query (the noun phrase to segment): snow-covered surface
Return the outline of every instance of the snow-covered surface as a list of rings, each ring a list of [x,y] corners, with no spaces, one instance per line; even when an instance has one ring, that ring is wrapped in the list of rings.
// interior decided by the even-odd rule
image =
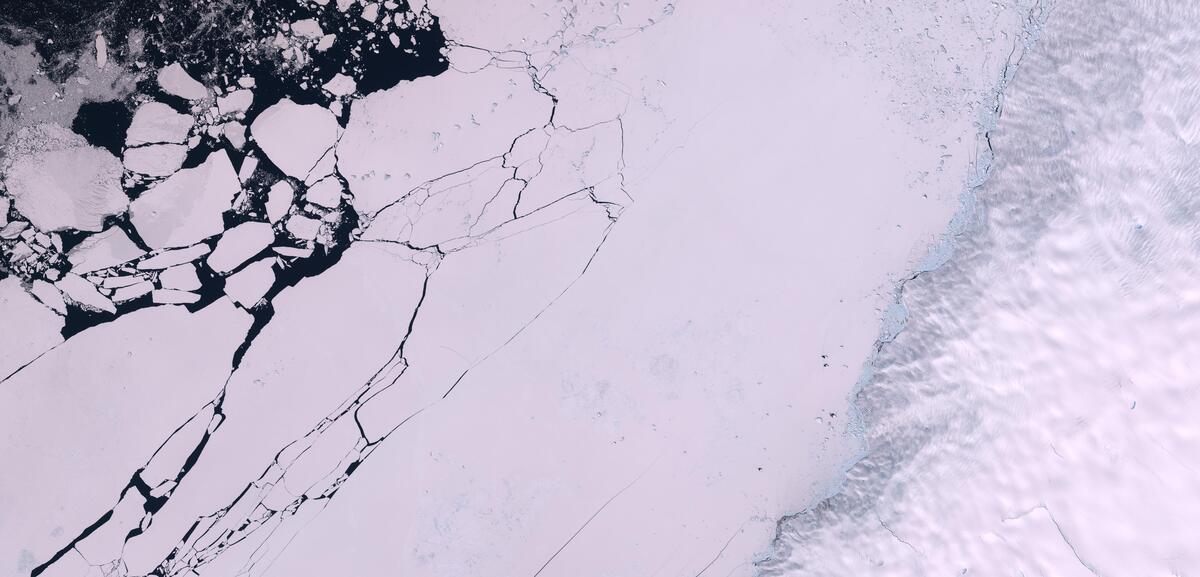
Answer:
[[[1059,3],[1050,14],[1036,50],[1024,58],[991,141],[996,156],[992,177],[980,190],[979,226],[964,236],[952,262],[905,285],[908,327],[882,351],[878,371],[858,397],[868,431],[869,454],[850,474],[842,494],[812,511],[784,523],[778,558],[765,574],[829,576],[1024,575],[1070,576],[1193,575],[1200,567],[1200,551],[1196,545],[1200,482],[1200,380],[1194,367],[1200,355],[1200,297],[1195,288],[1200,268],[1196,198],[1194,93],[1198,51],[1195,41],[1200,9],[1175,2]]]

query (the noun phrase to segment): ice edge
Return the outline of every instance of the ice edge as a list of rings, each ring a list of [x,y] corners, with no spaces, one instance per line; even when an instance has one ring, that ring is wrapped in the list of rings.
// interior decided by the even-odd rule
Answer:
[[[1054,0],[1036,0],[1028,12],[997,82],[985,95],[983,102],[990,102],[991,106],[985,107],[977,124],[979,129],[975,136],[978,151],[968,170],[959,199],[959,206],[943,232],[926,247],[925,255],[912,265],[912,271],[896,283],[880,320],[880,332],[863,364],[862,373],[847,395],[848,407],[846,435],[855,439],[859,450],[839,467],[839,472],[806,506],[794,513],[784,515],[777,520],[775,533],[766,549],[754,559],[755,575],[762,575],[761,564],[777,558],[779,542],[784,539],[785,527],[791,521],[841,493],[845,487],[849,471],[869,454],[862,414],[856,399],[874,377],[878,361],[885,346],[894,341],[907,325],[908,310],[903,301],[905,286],[922,275],[940,268],[953,258],[960,239],[982,220],[976,206],[977,191],[990,179],[994,156],[990,136],[1003,113],[1004,95],[1010,83],[1014,80],[1025,55],[1033,49],[1054,6]]]

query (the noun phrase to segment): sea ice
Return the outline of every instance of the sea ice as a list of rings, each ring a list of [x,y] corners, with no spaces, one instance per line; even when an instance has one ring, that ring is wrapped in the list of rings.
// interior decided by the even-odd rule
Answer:
[[[169,176],[178,170],[184,163],[187,153],[187,146],[180,144],[155,144],[125,150],[123,156],[123,162],[126,169],[136,173],[154,177],[164,177]]]
[[[250,128],[251,135],[273,163],[290,176],[303,180],[318,162],[338,141],[340,129],[336,119],[329,110],[318,105],[299,105],[287,98],[265,110],[255,119]]]
[[[72,272],[80,275],[131,261],[144,255],[145,251],[139,248],[119,226],[113,226],[103,231],[87,237],[68,253],[68,259],[72,266]]]
[[[7,158],[0,162],[0,172],[17,209],[39,229],[45,231],[69,230],[100,231],[106,217],[124,212],[129,202],[121,186],[121,162],[106,150],[89,145],[83,137],[55,124],[41,124],[20,129],[6,149]]]
[[[260,222],[246,222],[226,231],[221,237],[212,253],[207,258],[207,264],[215,272],[220,274],[232,271],[255,255],[269,247],[274,239],[274,234],[271,224]]]
[[[131,147],[147,144],[164,143],[172,143],[181,144],[185,142],[194,123],[193,118],[189,115],[178,113],[168,105],[158,102],[151,101],[143,104],[137,109],[127,133],[126,146]]]
[[[154,249],[186,246],[222,232],[224,228],[223,213],[231,208],[232,201],[241,186],[227,154],[223,150],[211,154],[201,166],[180,171],[146,191],[131,204],[130,211],[131,221],[146,244]]]
[[[208,97],[208,89],[189,75],[180,64],[174,63],[160,70],[157,76],[157,80],[160,86],[165,92],[190,100],[200,100]]]
[[[253,263],[226,279],[225,291],[227,296],[234,302],[244,308],[253,308],[266,294],[274,283],[275,275],[273,268],[275,258],[268,258]]]

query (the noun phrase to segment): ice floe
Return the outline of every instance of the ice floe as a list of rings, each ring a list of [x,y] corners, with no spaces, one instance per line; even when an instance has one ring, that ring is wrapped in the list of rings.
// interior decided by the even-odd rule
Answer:
[[[287,175],[303,180],[315,166],[338,141],[340,129],[336,119],[329,110],[318,105],[299,105],[287,98],[267,109],[254,120],[250,129],[252,136],[269,159]]]
[[[169,289],[187,291],[197,290],[201,288],[202,284],[197,274],[196,266],[189,264],[183,264],[162,271],[158,276],[158,281],[161,287],[165,289]]]
[[[120,161],[106,150],[89,145],[83,137],[55,124],[41,124],[19,130],[6,150],[7,157],[0,165],[0,172],[17,209],[41,231],[73,230],[100,231],[106,217],[124,212],[129,203],[120,182],[122,171]]]
[[[167,93],[193,101],[203,99],[208,96],[208,91],[205,86],[190,76],[179,63],[174,63],[160,70],[157,76],[157,80],[161,88]]]
[[[201,166],[180,171],[146,191],[130,205],[130,219],[145,243],[153,249],[187,246],[224,231],[223,213],[229,209],[241,186],[227,154],[222,150],[209,155]]]
[[[268,258],[253,263],[226,279],[225,290],[226,295],[234,302],[244,308],[252,308],[263,298],[273,285],[275,280],[275,274],[273,268],[275,258]]]
[[[286,181],[282,180],[272,185],[268,192],[268,197],[266,203],[266,210],[268,218],[272,223],[278,223],[283,217],[287,215],[294,199],[294,188]]]
[[[134,260],[144,255],[145,251],[137,246],[120,227],[113,226],[103,231],[90,236],[85,239],[68,253],[67,257],[72,266],[72,272],[83,274],[107,268]]]
[[[132,172],[153,177],[163,177],[170,176],[182,166],[186,158],[187,152],[187,146],[180,144],[156,144],[152,145],[126,149],[123,155],[123,162],[126,169]]]
[[[116,309],[112,301],[99,292],[96,286],[74,273],[68,273],[56,283],[57,288],[61,290],[67,301],[85,310],[96,312],[115,313]]]
[[[126,145],[130,147],[147,144],[166,143],[172,143],[181,144],[185,142],[194,123],[193,118],[189,115],[179,113],[169,106],[163,103],[151,101],[143,104],[136,111],[127,132]]]
[[[256,222],[246,222],[226,231],[219,240],[214,250],[208,257],[206,262],[213,271],[219,273],[228,273],[270,246],[274,239],[274,232],[270,223]]]

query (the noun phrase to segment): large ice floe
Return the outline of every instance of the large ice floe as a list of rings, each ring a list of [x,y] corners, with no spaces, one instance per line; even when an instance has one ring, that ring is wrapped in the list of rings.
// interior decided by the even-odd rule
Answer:
[[[8,143],[0,168],[3,172],[3,184],[17,210],[41,231],[57,231],[71,229],[86,231],[101,230],[105,218],[125,211],[128,201],[121,187],[121,161],[105,150],[90,146],[83,137],[55,124],[38,124],[20,130]]]

